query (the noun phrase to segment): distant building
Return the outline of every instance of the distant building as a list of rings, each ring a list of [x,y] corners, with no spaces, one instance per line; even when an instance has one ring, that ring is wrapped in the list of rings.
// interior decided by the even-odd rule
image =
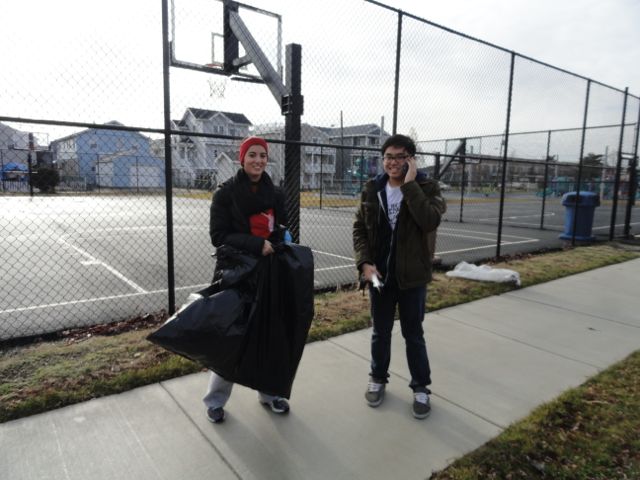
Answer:
[[[26,165],[28,164],[29,136],[30,132],[20,131],[0,122],[0,169],[5,165],[11,163]],[[36,153],[32,155],[32,164],[35,165],[37,161],[37,155],[43,146],[38,144],[36,136],[34,139],[34,149],[36,149]]]
[[[390,135],[376,124],[359,125],[341,128],[325,127],[302,124],[301,129],[301,140],[308,143],[330,145],[342,145],[347,148],[333,148],[329,146],[303,145],[301,151],[300,183],[302,189],[316,189],[320,187],[341,190],[346,186],[354,182],[359,184],[354,187],[358,189],[360,182],[382,172],[380,146]],[[279,180],[284,178],[284,144],[275,144],[270,147],[270,156],[273,163],[274,177]],[[284,139],[284,126],[265,125],[255,127],[255,133],[269,138]],[[366,147],[374,150],[366,150],[358,147]]]
[[[183,135],[173,135],[172,140],[172,153],[174,185],[180,187],[211,188],[234,175],[240,165],[237,159],[237,153],[240,141],[231,139],[193,136],[189,132],[224,135],[244,138],[249,135],[249,128],[253,125],[244,114],[192,108],[188,108],[184,113],[181,119],[172,121],[172,129],[183,131]]]
[[[319,189],[321,185],[331,188],[334,184],[336,169],[336,149],[331,147],[325,147],[313,145],[302,145],[301,149],[300,184],[302,189]],[[276,184],[284,182],[285,156],[285,144],[273,143],[269,147],[269,165],[268,172]],[[316,144],[330,144],[330,138],[322,129],[306,124],[301,124],[301,141]],[[284,140],[284,127],[276,125],[263,125],[255,128],[254,134],[274,139]]]
[[[50,146],[54,160],[58,167],[61,177],[81,178],[87,185],[102,187],[127,188],[156,188],[164,186],[164,160],[154,155],[151,150],[151,139],[137,132],[131,131],[90,128],[53,141]],[[113,121],[104,125],[122,126],[119,122]]]
[[[382,171],[381,156],[379,149],[390,135],[380,126],[375,124],[365,124],[345,127],[317,127],[328,136],[331,143],[351,148],[338,150],[336,170],[336,176],[341,179],[346,179],[355,176],[362,176],[366,178],[374,176]],[[359,149],[358,147],[375,148],[375,151]]]

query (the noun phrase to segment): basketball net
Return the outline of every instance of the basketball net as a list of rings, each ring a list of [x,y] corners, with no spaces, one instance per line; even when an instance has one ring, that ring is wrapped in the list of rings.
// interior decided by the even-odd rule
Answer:
[[[227,84],[227,77],[223,77],[214,80],[213,78],[208,79],[210,90],[210,98],[225,98],[225,92]]]

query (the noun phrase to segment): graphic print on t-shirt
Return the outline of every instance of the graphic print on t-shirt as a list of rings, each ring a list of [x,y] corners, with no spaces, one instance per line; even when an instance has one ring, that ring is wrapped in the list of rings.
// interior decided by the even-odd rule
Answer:
[[[387,210],[389,222],[393,231],[394,230],[401,203],[403,196],[400,187],[392,187],[387,183],[385,188],[387,200]]]

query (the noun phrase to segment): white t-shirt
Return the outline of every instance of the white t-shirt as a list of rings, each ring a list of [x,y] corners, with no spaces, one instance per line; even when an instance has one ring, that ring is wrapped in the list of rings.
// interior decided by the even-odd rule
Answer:
[[[387,209],[388,219],[391,226],[392,230],[394,230],[402,199],[403,199],[403,195],[400,187],[391,187],[387,182],[385,189],[387,201]]]

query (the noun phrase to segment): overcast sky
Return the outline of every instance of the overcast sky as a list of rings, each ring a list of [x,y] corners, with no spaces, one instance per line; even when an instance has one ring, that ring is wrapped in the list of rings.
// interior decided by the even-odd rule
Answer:
[[[108,2],[22,0],[2,4],[3,27],[0,31],[0,93],[0,115],[100,123],[116,120],[126,125],[162,128],[162,106],[160,0],[112,0]],[[386,0],[388,5],[519,53],[621,89],[629,86],[631,93],[640,96],[640,0]],[[339,125],[342,113],[345,125],[382,122],[389,131],[392,115],[396,33],[394,13],[361,0],[244,0],[252,5],[282,14],[284,43],[299,42],[303,49],[303,93],[305,97],[304,122],[324,126]],[[402,55],[399,131],[416,130],[420,139],[425,139],[498,133],[503,132],[510,56],[413,21],[406,21]],[[541,130],[581,126],[586,82],[521,61],[516,70],[512,131]],[[229,81],[223,99],[212,93],[211,84],[222,77],[177,69],[171,69],[172,118],[180,118],[187,107],[244,113],[255,125],[283,121],[278,106],[265,86]],[[188,54],[204,52],[202,57],[189,59],[201,63],[208,62],[214,19],[220,15],[213,10],[214,0],[176,0],[178,44]],[[620,122],[621,94],[601,88],[593,93],[589,120],[595,125]],[[258,23],[250,25],[255,35],[263,34],[265,48],[275,36]],[[636,99],[630,117],[637,118],[638,103]]]
[[[446,0],[388,0],[387,4],[497,45],[622,89],[629,87],[632,93],[640,96],[640,0]]]

